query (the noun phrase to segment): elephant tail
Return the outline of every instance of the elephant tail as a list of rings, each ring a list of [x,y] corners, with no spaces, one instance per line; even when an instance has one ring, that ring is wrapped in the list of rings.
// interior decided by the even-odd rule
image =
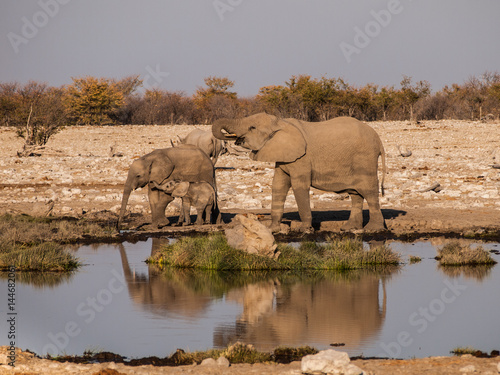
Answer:
[[[385,194],[384,184],[386,172],[386,157],[384,148],[380,140],[379,139],[380,145],[380,154],[382,162],[382,169],[381,188],[381,193],[383,197]]]

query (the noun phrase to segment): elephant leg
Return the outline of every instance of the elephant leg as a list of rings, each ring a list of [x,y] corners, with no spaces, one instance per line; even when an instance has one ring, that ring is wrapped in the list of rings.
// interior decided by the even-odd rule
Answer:
[[[212,222],[212,206],[211,204],[207,204],[205,208],[205,224],[211,224]]]
[[[299,230],[303,232],[308,233],[313,232],[312,223],[312,216],[310,202],[310,194],[309,196],[310,189],[309,185],[305,186],[303,178],[294,179],[292,181],[292,187],[294,195],[297,205],[300,218],[302,222],[301,226]]]
[[[184,220],[183,225],[187,225],[186,226],[191,224],[191,219],[190,215],[191,207],[191,201],[188,199],[184,198],[182,201],[182,209],[184,217]]]
[[[272,195],[271,218],[272,219],[271,228],[272,232],[280,232],[280,223],[282,219],[284,210],[284,204],[289,190],[291,186],[290,176],[285,173],[284,171],[279,168],[275,168],[273,180],[272,185]]]
[[[183,208],[184,199],[182,199],[181,204],[181,206],[179,212],[179,216],[178,220],[177,225],[181,225],[183,224],[185,220],[184,207]]]
[[[149,189],[149,200],[152,216],[152,226],[155,228],[160,228],[169,224],[169,220],[165,216],[165,212],[167,205],[174,199],[169,195],[164,193],[158,190],[153,190]]]
[[[368,224],[364,227],[365,231],[371,232],[375,232],[382,231],[386,229],[385,221],[381,211],[378,194],[378,190],[377,192],[366,194],[366,199],[368,204],[369,210],[369,216],[370,218]]]
[[[362,215],[363,207],[363,202],[364,198],[357,193],[351,193],[350,194],[352,207],[348,221],[341,227],[341,230],[348,231],[355,230],[363,228],[363,213]]]

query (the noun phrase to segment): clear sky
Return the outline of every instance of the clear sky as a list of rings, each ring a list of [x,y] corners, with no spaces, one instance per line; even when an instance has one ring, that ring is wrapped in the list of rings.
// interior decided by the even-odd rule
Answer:
[[[71,83],[71,77],[93,76],[119,79],[135,73],[145,80],[145,86],[184,92],[190,96],[208,75],[226,76],[235,82],[234,89],[240,97],[256,95],[261,86],[285,83],[292,75],[307,74],[313,77],[342,77],[353,85],[377,84],[398,86],[404,74],[415,80],[429,80],[434,91],[453,83],[462,83],[472,75],[479,75],[485,71],[500,71],[500,0],[201,0],[0,0],[0,82],[37,80],[55,86]]]

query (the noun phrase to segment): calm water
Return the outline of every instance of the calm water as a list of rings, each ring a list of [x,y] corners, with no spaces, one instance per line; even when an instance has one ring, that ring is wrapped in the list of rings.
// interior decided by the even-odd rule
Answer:
[[[440,269],[435,259],[437,243],[422,241],[411,244],[391,243],[391,247],[405,255],[417,255],[423,258],[422,262],[395,269],[350,272],[341,274],[333,272],[296,274],[272,273],[225,273],[191,271],[161,272],[143,262],[162,240],[151,239],[145,242],[80,247],[75,253],[86,265],[70,276],[17,274],[16,293],[16,346],[42,354],[81,354],[86,350],[103,350],[118,353],[131,358],[169,355],[178,348],[192,351],[224,346],[237,340],[253,344],[260,350],[270,350],[280,345],[311,345],[323,350],[333,343],[345,343],[341,349],[352,355],[404,357],[423,357],[433,355],[446,355],[457,346],[470,346],[485,351],[500,349],[500,265],[490,268],[456,268],[451,271]],[[7,281],[4,274],[0,279],[1,332],[0,345],[7,345]],[[486,248],[500,250],[499,244],[485,244]],[[500,256],[492,255],[499,262]]]

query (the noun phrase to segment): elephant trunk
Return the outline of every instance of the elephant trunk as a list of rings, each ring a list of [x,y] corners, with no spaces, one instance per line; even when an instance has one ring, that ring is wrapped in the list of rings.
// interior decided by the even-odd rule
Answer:
[[[213,136],[219,139],[226,140],[233,140],[237,137],[238,129],[237,123],[235,120],[227,119],[219,119],[214,122],[212,129]],[[223,133],[222,130],[226,130],[226,133]]]
[[[132,189],[131,185],[127,182],[124,188],[119,217],[117,222],[117,226],[118,230],[125,214],[127,204],[131,193],[133,189]]]

